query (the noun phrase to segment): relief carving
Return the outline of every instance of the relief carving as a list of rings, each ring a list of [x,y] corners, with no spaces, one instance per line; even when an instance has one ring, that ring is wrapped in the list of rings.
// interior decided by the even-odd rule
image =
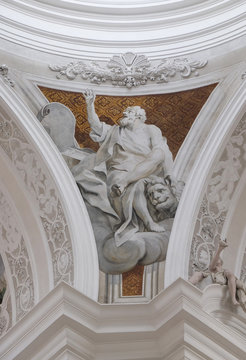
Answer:
[[[47,238],[51,254],[55,283],[56,285],[63,280],[72,284],[74,279],[73,260],[71,241],[67,223],[57,192],[53,185],[48,173],[44,168],[36,153],[23,134],[12,120],[0,118],[0,145],[13,164],[28,193],[32,196],[33,200],[39,214],[41,222],[47,235]],[[25,308],[29,301],[29,294],[26,292],[20,292],[21,301],[19,302],[20,308]],[[60,223],[59,238],[57,242],[58,234],[53,238],[50,228],[55,228],[58,221]],[[8,244],[11,246],[11,239]]]
[[[107,64],[107,66],[103,67],[94,62],[87,64],[82,61],[72,62],[66,65],[49,65],[49,69],[58,73],[57,77],[59,80],[62,76],[66,76],[70,80],[74,80],[79,75],[84,80],[89,80],[91,83],[98,84],[104,83],[108,81],[113,85],[118,86],[123,86],[129,88],[145,85],[147,82],[166,83],[178,73],[184,78],[190,77],[193,72],[195,76],[199,75],[197,69],[201,69],[207,64],[207,60],[202,61],[196,60],[190,60],[187,58],[163,59],[157,66],[153,66],[148,58],[144,55],[138,55],[131,52],[120,55],[114,55]]]
[[[33,277],[30,262],[25,244],[23,237],[21,237],[21,240],[14,251],[10,253],[6,252],[8,263],[11,271],[11,275],[14,286],[16,293],[16,320],[20,319],[33,307],[35,302],[34,295],[34,290]]]
[[[15,84],[13,80],[11,80],[11,79],[8,75],[9,70],[7,66],[8,65],[3,64],[1,65],[0,66],[0,74],[6,83],[12,87],[14,87]]]
[[[223,227],[230,205],[231,198],[246,165],[246,121],[244,116],[239,123],[233,133],[218,162],[214,167],[212,175],[208,183],[207,187],[200,209],[196,223],[191,249],[191,253],[189,269],[190,276],[195,271],[205,271],[208,267],[212,257],[212,254],[220,240]],[[246,280],[246,256],[244,256],[242,267],[241,279]]]
[[[88,120],[91,127],[90,137],[101,146],[97,152],[90,149],[80,149],[74,137],[75,118],[69,109],[58,103],[52,103],[46,106],[39,112],[38,117],[63,155],[77,160],[77,165],[72,165],[71,170],[87,206],[93,227],[99,255],[99,262],[101,270],[107,273],[115,274],[124,272],[134,267],[137,263],[145,265],[164,260],[166,256],[168,242],[174,216],[184,184],[172,178],[173,159],[165,138],[162,135],[160,129],[153,125],[145,124],[146,116],[145,111],[138,106],[129,107],[123,112],[123,116],[118,125],[109,125],[100,121],[94,109],[95,94],[88,89],[84,95],[87,106]]]
[[[11,274],[15,292],[16,310],[16,318],[17,320],[24,316],[34,305],[34,293],[33,276],[31,268],[30,261],[23,237],[23,236],[15,216],[7,200],[2,192],[0,192],[0,234],[2,239],[1,246],[1,252],[5,254]],[[2,325],[5,321],[7,326],[8,321],[5,319],[9,319],[10,314],[7,315],[7,299],[5,302],[5,297],[7,297],[7,291],[9,291],[7,284],[6,285],[6,292],[3,297],[3,302],[1,306],[0,318],[2,319]]]

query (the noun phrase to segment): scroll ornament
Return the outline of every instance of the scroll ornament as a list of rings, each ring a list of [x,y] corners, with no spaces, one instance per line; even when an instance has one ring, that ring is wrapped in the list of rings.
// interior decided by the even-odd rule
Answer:
[[[172,59],[166,58],[162,60],[159,64],[153,67],[149,59],[144,55],[138,55],[130,52],[120,55],[114,55],[104,68],[94,61],[87,65],[84,61],[71,62],[66,65],[49,65],[49,69],[58,73],[56,77],[59,79],[63,76],[70,80],[74,80],[79,75],[84,80],[88,80],[94,84],[100,84],[109,81],[115,86],[125,87],[129,88],[136,87],[143,85],[150,81],[155,82],[158,84],[167,82],[178,73],[184,78],[189,78],[193,72],[195,76],[199,75],[197,70],[202,68],[207,64],[207,60],[191,60],[187,58],[176,58]]]
[[[8,75],[9,69],[7,66],[8,65],[3,64],[1,65],[0,66],[0,74],[3,78],[5,82],[6,82],[12,87],[14,87],[15,84],[13,80],[12,81]]]

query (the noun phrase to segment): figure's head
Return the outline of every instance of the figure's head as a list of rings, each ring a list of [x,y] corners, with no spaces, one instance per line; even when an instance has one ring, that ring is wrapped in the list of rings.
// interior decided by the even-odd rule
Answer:
[[[168,211],[170,210],[175,211],[177,207],[178,203],[177,199],[173,191],[172,190],[170,183],[168,183],[163,179],[159,177],[155,176],[152,176],[149,181],[146,187],[147,195],[149,199],[151,204],[154,206],[156,210],[160,212],[163,211]]]
[[[132,128],[136,120],[140,120],[139,121],[144,123],[146,120],[146,114],[144,109],[143,109],[139,106],[133,106],[126,108],[123,113],[124,116],[123,117],[120,121],[119,123],[121,127]]]

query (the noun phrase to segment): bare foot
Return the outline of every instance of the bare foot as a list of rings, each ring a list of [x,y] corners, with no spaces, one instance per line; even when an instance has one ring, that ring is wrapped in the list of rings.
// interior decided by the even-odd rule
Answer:
[[[147,226],[148,230],[155,232],[164,232],[165,230],[164,226],[162,226],[154,222],[149,222]]]

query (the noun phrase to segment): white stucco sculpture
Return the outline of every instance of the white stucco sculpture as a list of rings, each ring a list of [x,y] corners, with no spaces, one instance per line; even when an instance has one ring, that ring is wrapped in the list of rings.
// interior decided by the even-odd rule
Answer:
[[[210,275],[214,284],[227,285],[228,287],[231,299],[233,305],[241,305],[242,309],[246,312],[246,285],[240,280],[229,270],[223,268],[223,261],[220,256],[222,251],[228,246],[226,239],[220,241],[217,249],[210,263],[208,270],[203,272],[198,271],[193,274],[189,280],[192,284],[196,285],[205,278]]]
[[[95,152],[89,149],[80,149],[74,138],[75,119],[67,108],[57,103],[52,103],[41,110],[38,116],[63,155],[81,160],[71,170],[86,204],[93,227],[98,249],[100,268],[107,273],[119,273],[129,270],[138,263],[148,264],[165,259],[172,221],[170,219],[174,217],[183,184],[179,183],[175,185],[171,175],[173,163],[172,155],[166,141],[158,127],[151,125],[145,124],[146,116],[145,111],[138,106],[129,107],[124,111],[123,116],[118,125],[109,125],[100,121],[94,109],[95,94],[91,90],[87,90],[84,94],[87,106],[88,121],[91,128],[90,138],[99,143],[99,150]],[[63,120],[58,118],[62,116]]]

